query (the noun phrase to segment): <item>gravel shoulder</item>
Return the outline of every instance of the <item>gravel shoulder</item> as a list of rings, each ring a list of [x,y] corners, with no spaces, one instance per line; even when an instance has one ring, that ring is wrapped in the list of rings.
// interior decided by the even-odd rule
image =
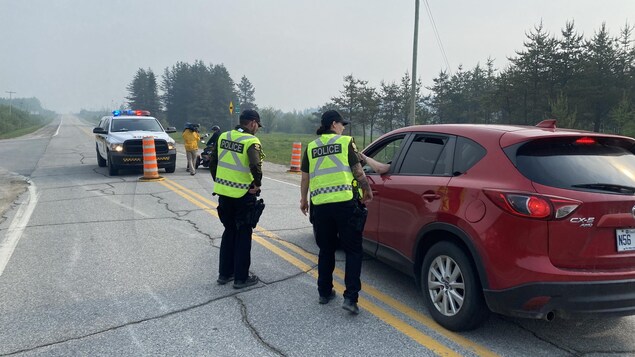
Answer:
[[[11,207],[21,194],[27,190],[29,184],[26,178],[22,176],[9,172],[0,168],[0,185],[0,215],[4,217],[7,210]]]

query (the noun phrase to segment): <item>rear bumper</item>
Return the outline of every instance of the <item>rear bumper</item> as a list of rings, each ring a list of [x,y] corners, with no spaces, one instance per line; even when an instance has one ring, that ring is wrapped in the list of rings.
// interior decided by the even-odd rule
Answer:
[[[504,315],[540,319],[547,319],[551,317],[570,318],[574,317],[578,318],[593,315],[635,315],[635,280],[622,280],[618,281],[586,282],[535,283],[500,291],[484,290],[485,298],[490,309],[494,312]]]

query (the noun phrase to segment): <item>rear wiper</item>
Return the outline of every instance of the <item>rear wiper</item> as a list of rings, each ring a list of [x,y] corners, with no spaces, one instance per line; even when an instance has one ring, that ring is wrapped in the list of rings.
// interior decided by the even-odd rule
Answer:
[[[570,187],[581,188],[586,188],[604,191],[620,193],[631,194],[635,194],[635,187],[619,185],[618,184],[600,183],[594,183],[590,184],[579,184],[573,185]]]

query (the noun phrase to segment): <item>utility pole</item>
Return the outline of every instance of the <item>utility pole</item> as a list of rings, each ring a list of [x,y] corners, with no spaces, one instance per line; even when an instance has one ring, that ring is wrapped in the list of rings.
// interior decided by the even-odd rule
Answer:
[[[419,12],[419,0],[415,0],[415,14],[414,33],[413,50],[412,73],[411,98],[410,123],[410,125],[415,125],[416,103],[416,82],[417,74],[416,76],[417,60],[418,34]]]
[[[13,94],[17,93],[13,91],[6,91],[7,94],[8,92],[10,99],[9,97],[10,108],[9,117],[11,117],[12,109],[12,94]]]

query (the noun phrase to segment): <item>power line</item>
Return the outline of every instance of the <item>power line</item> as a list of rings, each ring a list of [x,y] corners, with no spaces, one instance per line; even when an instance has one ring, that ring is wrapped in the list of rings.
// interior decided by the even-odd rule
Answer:
[[[449,74],[452,75],[452,70],[448,60],[440,35],[430,8],[427,0],[424,0],[424,4],[426,8],[426,10],[430,19],[437,43]]]

